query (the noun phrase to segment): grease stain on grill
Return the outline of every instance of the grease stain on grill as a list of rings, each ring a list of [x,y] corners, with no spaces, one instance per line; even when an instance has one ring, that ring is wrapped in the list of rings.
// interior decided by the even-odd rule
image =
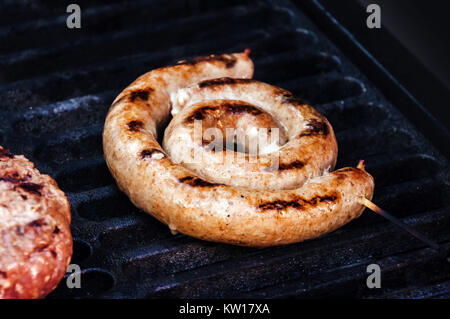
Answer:
[[[262,211],[271,210],[281,211],[286,209],[290,207],[296,209],[300,210],[305,207],[312,206],[316,206],[321,203],[332,203],[338,199],[338,194],[331,194],[324,196],[317,196],[310,199],[296,198],[292,200],[286,201],[282,200],[278,200],[270,202],[268,202],[258,205],[258,209]]]
[[[176,65],[194,65],[200,62],[207,61],[219,61],[224,63],[226,68],[231,68],[236,64],[237,58],[232,55],[222,54],[224,55],[213,55],[197,57],[191,59],[178,61]]]
[[[180,178],[179,177],[178,181],[183,184],[185,184],[194,187],[210,187],[219,186],[223,184],[211,183],[206,181],[200,178],[192,176],[188,176]]]
[[[330,133],[329,128],[326,122],[313,119],[307,124],[307,129],[301,132],[300,137],[306,136],[319,135],[327,136]]]
[[[141,130],[143,126],[143,122],[138,120],[133,120],[128,123],[128,128],[130,131],[137,132]]]

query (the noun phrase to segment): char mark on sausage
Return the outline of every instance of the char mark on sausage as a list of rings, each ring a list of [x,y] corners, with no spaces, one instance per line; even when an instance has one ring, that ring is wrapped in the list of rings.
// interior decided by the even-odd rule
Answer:
[[[320,135],[327,136],[329,133],[329,128],[326,122],[324,121],[320,121],[315,119],[311,119],[307,125],[307,129],[306,129],[299,135],[301,136],[305,136]]]
[[[317,196],[310,199],[305,199],[299,197],[289,201],[279,200],[268,202],[258,205],[258,209],[262,211],[273,210],[281,211],[287,209],[285,208],[291,207],[300,210],[306,207],[316,206],[322,203],[332,203],[338,199],[338,194],[334,193],[333,194],[322,196]]]

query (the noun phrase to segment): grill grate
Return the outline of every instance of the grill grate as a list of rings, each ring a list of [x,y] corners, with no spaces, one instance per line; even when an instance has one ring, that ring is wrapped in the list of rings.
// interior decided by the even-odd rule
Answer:
[[[68,289],[62,283],[50,297],[132,297],[339,297],[429,297],[450,296],[450,278],[448,260],[370,212],[365,212],[359,219],[332,233],[317,239],[289,246],[255,249],[204,242],[181,235],[173,236],[164,225],[135,208],[115,185],[103,160],[101,134],[106,113],[114,97],[129,83],[145,71],[189,57],[251,48],[256,67],[255,78],[283,87],[308,100],[329,118],[336,131],[340,152],[338,166],[355,165],[360,158],[364,158],[377,183],[374,201],[442,244],[447,254],[450,247],[450,191],[448,162],[383,96],[365,76],[289,1],[214,1],[214,7],[211,1],[127,1],[125,6],[118,1],[77,1],[82,9],[82,30],[68,30],[65,26],[65,6],[59,3],[51,6],[23,0],[4,4],[0,21],[0,96],[1,110],[0,143],[15,152],[29,157],[41,171],[53,175],[69,197],[73,214],[74,256],[72,261],[83,268],[82,289]],[[366,265],[378,262],[383,272],[383,289],[369,290],[366,286]]]

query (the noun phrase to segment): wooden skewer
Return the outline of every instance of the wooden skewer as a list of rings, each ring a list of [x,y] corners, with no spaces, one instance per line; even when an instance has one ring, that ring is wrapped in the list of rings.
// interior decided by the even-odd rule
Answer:
[[[440,246],[435,242],[423,234],[414,229],[383,209],[378,206],[366,198],[362,198],[361,204],[368,208],[372,211],[387,219],[412,235],[417,238],[424,242],[436,250],[440,250]],[[365,170],[364,160],[359,160],[357,167],[358,169]]]
[[[426,243],[434,249],[439,251],[440,246],[435,242],[423,234],[414,229],[397,218],[381,208],[369,200],[364,197],[361,203],[372,211],[382,216],[395,224],[415,237]]]

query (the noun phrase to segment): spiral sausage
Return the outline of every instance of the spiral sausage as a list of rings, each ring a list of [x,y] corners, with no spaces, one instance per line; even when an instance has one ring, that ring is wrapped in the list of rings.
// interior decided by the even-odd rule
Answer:
[[[184,163],[186,167],[202,177],[215,182],[261,190],[293,189],[299,187],[313,177],[320,176],[334,168],[337,156],[337,145],[333,130],[327,119],[313,108],[295,97],[288,91],[258,81],[247,79],[218,78],[202,81],[190,87],[180,90],[174,97],[172,103],[175,113],[180,112],[170,123],[164,136],[164,148],[173,160]],[[281,141],[272,147],[267,147],[269,154],[265,148],[253,163],[249,159],[238,162],[238,160],[223,162],[224,155],[217,152],[202,152],[203,162],[189,160],[189,156],[198,148],[201,152],[204,148],[192,141],[192,125],[195,118],[207,123],[209,114],[213,112],[213,117],[217,117],[217,111],[230,117],[234,114],[238,114],[239,122],[227,123],[231,127],[238,126],[241,119],[251,128],[265,127],[272,130],[277,127],[282,133]],[[266,121],[257,121],[251,118],[247,119],[249,113],[255,118],[267,116]],[[223,122],[221,118],[211,124],[216,127]],[[280,160],[275,163],[272,158]]]
[[[251,79],[254,68],[247,51],[243,53],[203,57],[152,71],[138,78],[116,98],[106,118],[103,136],[103,145],[106,162],[120,189],[125,192],[134,204],[166,224],[172,230],[205,240],[260,247],[292,243],[316,237],[338,228],[361,214],[364,209],[359,200],[364,197],[371,199],[374,186],[373,178],[362,169],[345,168],[328,173],[336,165],[337,147],[332,127],[322,115],[284,90]],[[227,164],[203,162],[199,165],[186,163],[186,156],[177,151],[183,144],[192,150],[199,149],[209,160],[218,154],[192,139],[192,119],[202,119],[215,125],[226,120],[249,133],[253,126],[238,122],[241,115],[263,127],[279,127],[281,132],[276,142],[279,153],[278,170],[262,169],[261,162],[267,154],[263,152],[256,155],[257,163],[236,164],[227,168]],[[158,134],[168,121],[171,109],[175,115],[165,132],[163,149],[158,141]],[[245,170],[253,171],[258,179],[246,177]]]

